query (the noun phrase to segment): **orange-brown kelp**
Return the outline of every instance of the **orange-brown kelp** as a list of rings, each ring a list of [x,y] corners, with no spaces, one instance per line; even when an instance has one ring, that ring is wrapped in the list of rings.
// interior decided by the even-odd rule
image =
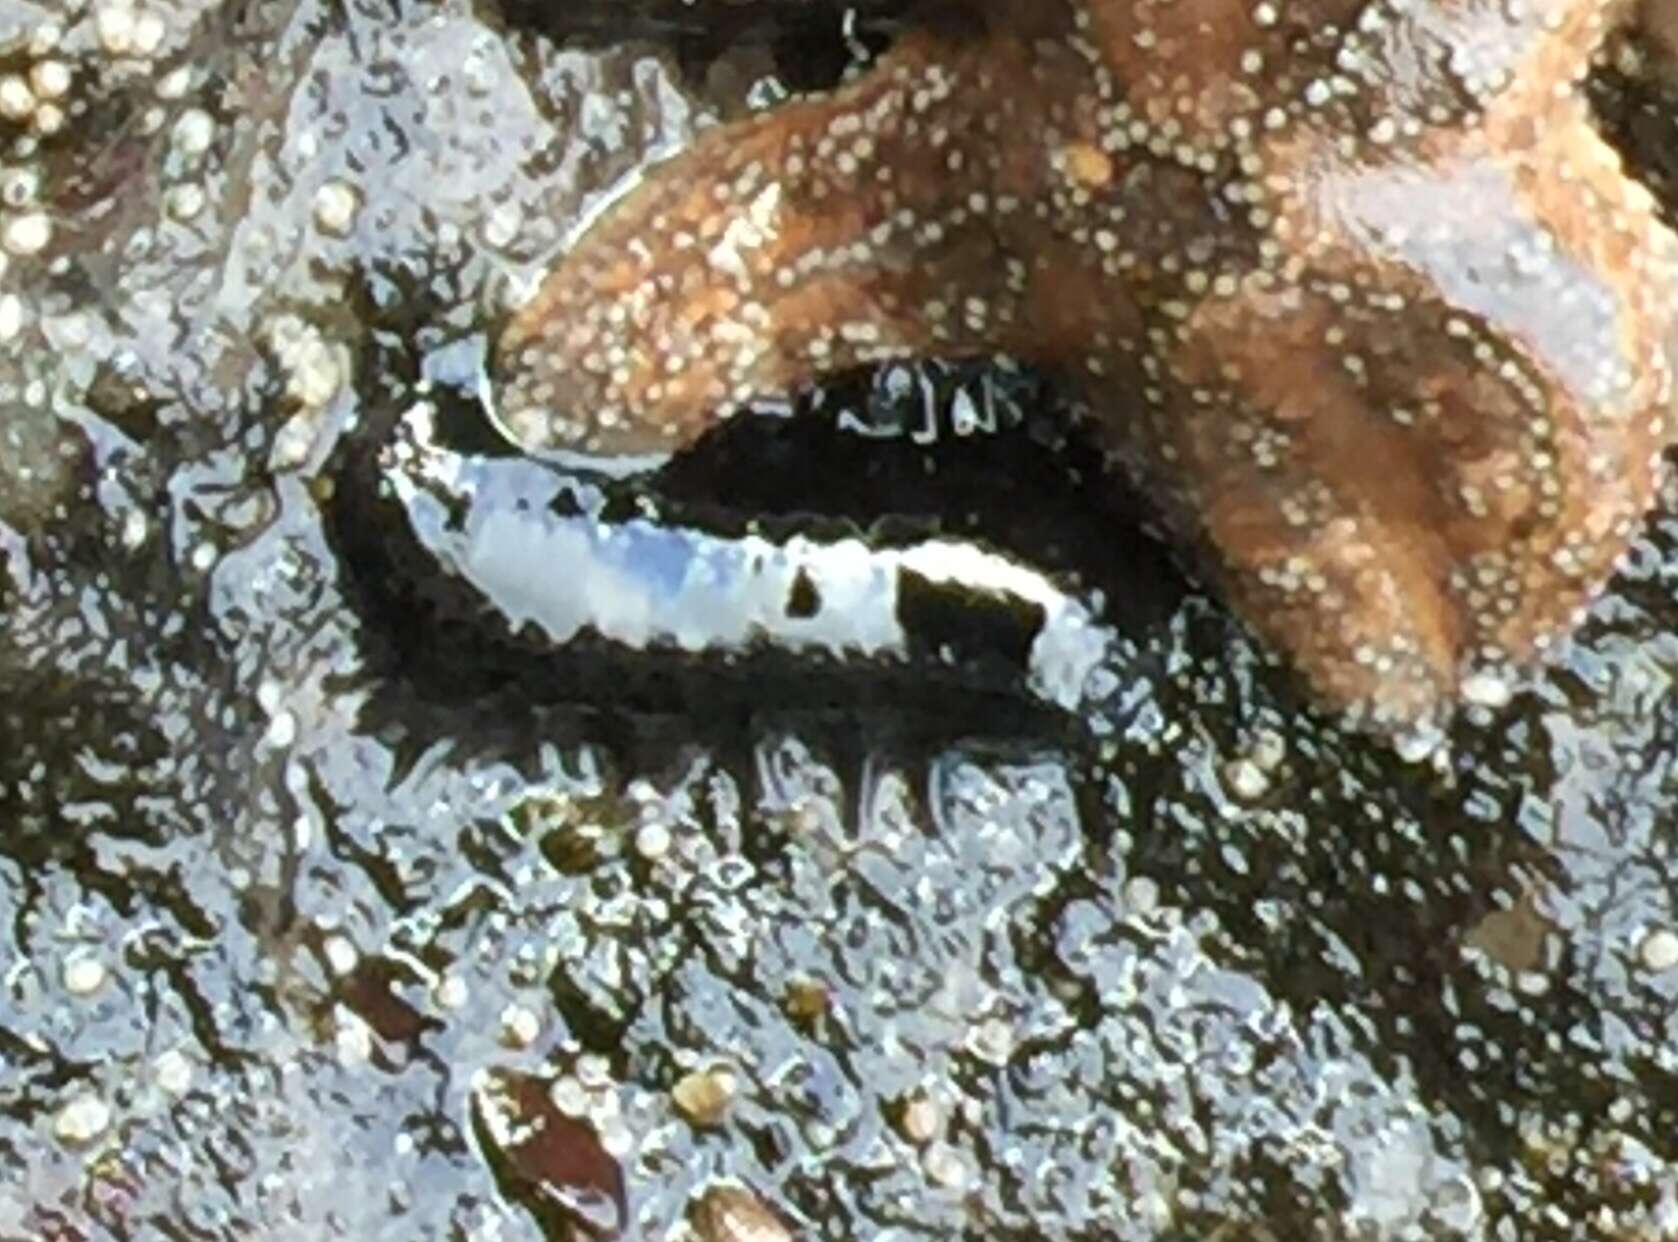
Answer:
[[[1676,242],[1590,122],[1579,82],[1622,8],[1598,0],[997,0],[972,6],[971,20],[906,37],[867,75],[835,93],[711,131],[628,193],[558,264],[501,339],[499,400],[506,425],[527,448],[622,454],[679,450],[737,405],[857,364],[917,355],[1012,354],[1073,376],[1094,430],[1246,620],[1297,667],[1323,702],[1383,730],[1425,721],[1458,699],[1501,699],[1510,669],[1535,659],[1598,592],[1653,499],[1660,450],[1670,441]]]

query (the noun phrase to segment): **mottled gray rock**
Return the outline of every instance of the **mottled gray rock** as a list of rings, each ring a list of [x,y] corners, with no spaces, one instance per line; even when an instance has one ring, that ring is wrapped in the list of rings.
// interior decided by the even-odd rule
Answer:
[[[813,711],[793,680],[637,715],[534,693],[538,658],[485,677],[475,616],[384,609],[342,515],[353,461],[451,344],[491,330],[508,303],[622,177],[740,99],[684,76],[650,44],[584,52],[481,21],[464,4],[155,4],[168,29],[150,60],[102,55],[93,10],[67,5],[62,49],[87,121],[31,143],[26,124],[0,127],[0,182],[33,169],[53,238],[0,275],[20,314],[0,361],[0,1234],[36,1237],[540,1237],[473,1135],[473,1086],[486,1072],[546,1084],[547,1100],[622,1170],[628,1215],[642,1237],[681,1236],[715,1187],[746,1187],[790,1236],[1081,1240],[1243,1237],[1575,1239],[1662,1236],[1678,1218],[1678,976],[1646,948],[1678,925],[1671,864],[1678,821],[1678,507],[1669,502],[1571,648],[1533,689],[1461,723],[1438,767],[1417,767],[1292,706],[1285,683],[1223,614],[1193,594],[1122,630],[1098,662],[1107,692],[1085,718],[1033,733],[902,698]],[[733,1090],[715,1125],[693,1125],[671,1097],[685,1077],[722,1068]],[[899,1109],[910,1098],[936,1102],[937,1131],[905,1138]],[[354,187],[354,219],[317,211],[323,186]],[[423,558],[404,564],[406,600],[430,600]],[[1103,526],[1107,554],[1137,535]],[[1037,519],[1010,499],[1002,526]]]

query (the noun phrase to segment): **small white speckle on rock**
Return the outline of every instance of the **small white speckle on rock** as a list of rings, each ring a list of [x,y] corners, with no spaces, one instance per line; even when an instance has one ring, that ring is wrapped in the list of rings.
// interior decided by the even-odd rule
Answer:
[[[1431,724],[1420,724],[1392,738],[1393,751],[1403,762],[1417,764],[1432,762],[1436,754],[1443,754],[1444,733],[1437,727]]]
[[[111,1121],[109,1106],[98,1095],[84,1094],[73,1098],[60,1109],[54,1121],[54,1133],[63,1143],[79,1145],[90,1143],[107,1129]]]
[[[1264,772],[1273,772],[1281,765],[1287,754],[1286,743],[1282,736],[1270,729],[1261,729],[1253,736],[1249,750],[1249,757]]]
[[[923,1167],[930,1180],[946,1189],[961,1190],[968,1182],[968,1171],[966,1163],[958,1152],[947,1144],[936,1144],[927,1150],[923,1157]]]
[[[589,1102],[588,1096],[581,1083],[572,1075],[564,1075],[554,1081],[549,1090],[550,1100],[559,1111],[571,1117],[583,1117],[587,1115]]]
[[[1225,786],[1234,797],[1245,802],[1255,802],[1271,790],[1269,778],[1259,765],[1249,758],[1234,759],[1224,765],[1223,776]]]
[[[370,1059],[373,1051],[373,1037],[370,1028],[360,1017],[340,1006],[336,1012],[337,1025],[334,1037],[334,1042],[339,1064],[347,1068],[351,1068],[366,1064]]]
[[[280,710],[271,719],[263,739],[269,747],[276,749],[285,749],[295,741],[297,734],[297,720],[295,714],[288,710]]]
[[[1468,676],[1461,682],[1460,691],[1464,701],[1489,708],[1500,708],[1507,705],[1512,697],[1513,689],[1508,679],[1494,672],[1486,670]]]
[[[100,45],[104,51],[113,56],[125,55],[133,48],[135,29],[135,13],[129,5],[120,3],[109,3],[98,9],[95,18],[95,29]]]
[[[190,1088],[193,1071],[192,1063],[186,1055],[178,1049],[169,1049],[158,1056],[154,1064],[154,1072],[158,1086],[170,1095],[178,1096],[183,1094]]]
[[[136,55],[148,57],[154,55],[162,44],[167,32],[165,21],[159,14],[150,11],[140,13],[135,20],[132,35],[132,50]]]
[[[610,1061],[600,1054],[586,1053],[578,1057],[575,1070],[575,1076],[580,1083],[591,1090],[598,1090],[615,1087],[616,1083]]]
[[[100,958],[84,953],[79,953],[65,960],[62,971],[63,985],[69,993],[79,996],[89,996],[99,990],[106,978],[106,968]]]
[[[540,1034],[541,1024],[537,1013],[522,1005],[510,1003],[502,1012],[500,1021],[502,1041],[512,1048],[525,1048],[534,1043]]]
[[[189,69],[183,66],[159,78],[153,91],[159,99],[174,100],[184,97],[192,82],[192,76]]]
[[[1639,956],[1644,968],[1652,972],[1664,972],[1678,966],[1678,934],[1669,928],[1662,927],[1652,930],[1645,935],[1639,947]]]
[[[44,57],[56,49],[63,36],[63,27],[56,22],[48,21],[39,24],[31,32],[28,48],[29,54],[36,57]]]
[[[493,247],[506,248],[518,237],[523,221],[523,211],[515,201],[498,205],[488,213],[484,226],[484,239]]]
[[[1157,908],[1160,900],[1158,886],[1154,880],[1145,876],[1134,876],[1124,884],[1124,897],[1131,914],[1147,916]]]
[[[296,469],[306,462],[315,439],[312,419],[301,415],[289,420],[276,432],[269,467],[278,473]]]
[[[37,106],[35,95],[23,78],[15,74],[0,77],[0,117],[21,122],[29,118]]]
[[[203,190],[195,184],[186,183],[170,187],[165,193],[164,206],[169,215],[175,220],[184,222],[195,217],[203,210],[205,199]]]
[[[44,249],[51,240],[52,228],[50,218],[44,212],[32,212],[14,216],[7,221],[0,236],[0,244],[8,253],[19,256],[35,255]]]
[[[59,98],[67,94],[72,83],[71,69],[64,62],[56,60],[43,60],[36,63],[30,71],[30,84],[37,98],[44,100]]]
[[[31,203],[37,198],[40,187],[40,177],[38,172],[31,168],[13,168],[0,175],[0,201],[8,207],[20,209]]]
[[[187,109],[176,122],[172,135],[174,145],[179,153],[189,158],[200,156],[209,150],[214,138],[215,123],[209,114],[200,109]]]
[[[970,1028],[966,1042],[969,1053],[995,1066],[1005,1065],[1013,1056],[1015,1041],[1015,1031],[1013,1025],[1002,1017],[994,1016],[982,1021]]]
[[[22,329],[24,318],[24,306],[20,298],[14,294],[0,295],[0,341],[12,340]]]
[[[263,678],[256,687],[254,696],[257,704],[265,714],[272,716],[279,708],[284,698],[284,685],[274,678]]]
[[[917,1093],[906,1102],[903,1108],[900,1125],[904,1137],[914,1144],[926,1144],[936,1137],[942,1128],[943,1120],[942,1113],[936,1102],[927,1095]]]
[[[465,980],[458,975],[450,974],[442,977],[435,985],[433,991],[433,999],[440,1008],[447,1010],[457,1010],[463,1008],[469,999],[469,991]]]
[[[52,103],[42,102],[31,116],[31,126],[36,133],[42,136],[50,136],[62,131],[65,121],[65,115],[63,109]]]
[[[323,945],[323,951],[330,969],[338,976],[343,977],[352,972],[359,962],[359,954],[355,946],[346,936],[334,935],[326,938]]]
[[[322,184],[316,191],[313,201],[313,215],[316,226],[324,233],[334,236],[343,236],[349,233],[354,226],[360,206],[360,196],[352,186],[342,180],[331,180]]]
[[[636,1148],[636,1134],[621,1118],[608,1117],[595,1122],[601,1147],[610,1155],[621,1162],[627,1159]]]
[[[672,843],[671,835],[665,824],[651,823],[642,826],[635,834],[634,846],[638,854],[649,860],[663,857],[668,853]]]
[[[149,527],[145,513],[136,507],[127,511],[123,517],[119,538],[122,546],[125,550],[134,551],[143,546],[148,535]]]

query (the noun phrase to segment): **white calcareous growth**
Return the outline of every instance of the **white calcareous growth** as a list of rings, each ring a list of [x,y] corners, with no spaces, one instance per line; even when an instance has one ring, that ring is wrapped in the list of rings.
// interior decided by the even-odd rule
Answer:
[[[25,320],[25,307],[21,298],[12,293],[0,294],[0,342],[10,341],[21,331]]]
[[[637,829],[634,838],[634,846],[637,853],[648,860],[653,860],[664,857],[670,851],[672,839],[668,826],[659,822],[652,822],[643,825]]]
[[[191,1085],[193,1073],[192,1061],[180,1049],[169,1049],[158,1056],[153,1067],[156,1083],[165,1092],[174,1096],[184,1095]]]
[[[450,1011],[462,1009],[469,999],[470,993],[467,983],[460,975],[451,973],[443,976],[436,983],[432,992],[433,999],[439,1008]]]
[[[1638,948],[1639,958],[1644,968],[1653,973],[1667,972],[1678,966],[1678,932],[1665,926],[1647,931]]]
[[[286,397],[307,410],[317,410],[327,405],[339,391],[345,380],[345,371],[340,362],[339,349],[313,325],[296,315],[279,315],[267,324],[262,336],[285,377]]]
[[[360,960],[360,954],[353,942],[346,936],[339,934],[326,936],[322,945],[323,953],[333,974],[341,978],[350,975],[356,968]]]
[[[17,74],[0,75],[0,117],[14,121],[25,121],[32,115],[37,106],[36,97],[25,79]]]
[[[924,1145],[937,1137],[943,1126],[943,1114],[936,1101],[925,1093],[917,1092],[904,1101],[900,1121],[900,1130],[906,1140],[918,1145]]]
[[[331,180],[324,183],[316,190],[313,200],[313,218],[319,231],[332,236],[345,236],[353,229],[361,202],[360,196],[354,187],[341,180]]]
[[[138,7],[130,0],[108,0],[97,8],[94,18],[95,33],[101,50],[109,57],[151,58],[160,48],[168,31],[163,16],[150,9]]]
[[[176,151],[185,158],[193,159],[202,156],[210,149],[215,137],[215,122],[209,114],[201,109],[189,108],[181,114],[172,131],[172,139]]]
[[[341,343],[328,339],[312,324],[292,314],[274,316],[262,329],[261,337],[284,380],[286,400],[295,408],[292,415],[276,432],[270,456],[269,468],[282,472],[294,471],[324,457],[344,419],[327,416],[349,377],[351,364],[348,350]]]
[[[84,953],[70,955],[62,967],[62,979],[65,989],[73,995],[86,997],[92,995],[101,988],[108,974],[103,961],[95,955]]]
[[[511,1003],[502,1011],[500,1023],[502,1042],[511,1048],[526,1048],[534,1044],[541,1032],[541,1020],[535,1011],[521,1004]]]
[[[10,216],[0,228],[0,246],[9,254],[20,257],[36,255],[45,249],[51,240],[53,231],[50,217],[43,211],[32,211],[21,214]]]
[[[1233,797],[1244,802],[1254,802],[1265,796],[1270,790],[1270,779],[1266,772],[1248,756],[1230,760],[1223,767],[1223,777],[1225,785]]]
[[[127,3],[105,3],[97,10],[95,16],[95,30],[101,48],[108,54],[114,56],[124,55],[133,50],[135,39],[136,15],[134,8]]]
[[[54,1118],[54,1132],[63,1143],[74,1145],[84,1145],[92,1142],[105,1132],[111,1121],[110,1108],[99,1095],[89,1093],[78,1095],[66,1102]]]
[[[45,59],[37,62],[30,70],[29,83],[36,97],[42,100],[57,100],[68,94],[73,83],[73,74],[65,62],[54,59]]]

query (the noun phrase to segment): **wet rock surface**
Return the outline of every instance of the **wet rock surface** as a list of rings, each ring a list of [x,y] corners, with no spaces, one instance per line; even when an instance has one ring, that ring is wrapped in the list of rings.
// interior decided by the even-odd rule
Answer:
[[[1223,613],[1162,573],[1111,569],[1136,527],[1089,516],[1101,492],[1066,448],[1060,487],[1006,436],[880,437],[841,477],[921,478],[915,528],[985,540],[1111,598],[1094,708],[1072,721],[931,701],[901,675],[881,693],[835,699],[781,666],[741,690],[716,670],[608,673],[567,696],[565,660],[506,644],[409,545],[346,537],[391,516],[368,455],[451,348],[489,333],[582,218],[644,160],[801,75],[764,4],[725,51],[681,56],[651,27],[605,42],[607,4],[577,45],[481,5],[137,2],[129,7],[0,5],[0,97],[0,559],[0,1238],[708,1237],[1043,1238],[1644,1238],[1678,1231],[1674,1062],[1678,508],[1671,496],[1567,653],[1504,710],[1462,719],[1439,763],[1418,767],[1295,706],[1286,682]],[[752,505],[864,524],[822,445],[773,427],[670,486],[692,504],[714,483],[757,479]]]

